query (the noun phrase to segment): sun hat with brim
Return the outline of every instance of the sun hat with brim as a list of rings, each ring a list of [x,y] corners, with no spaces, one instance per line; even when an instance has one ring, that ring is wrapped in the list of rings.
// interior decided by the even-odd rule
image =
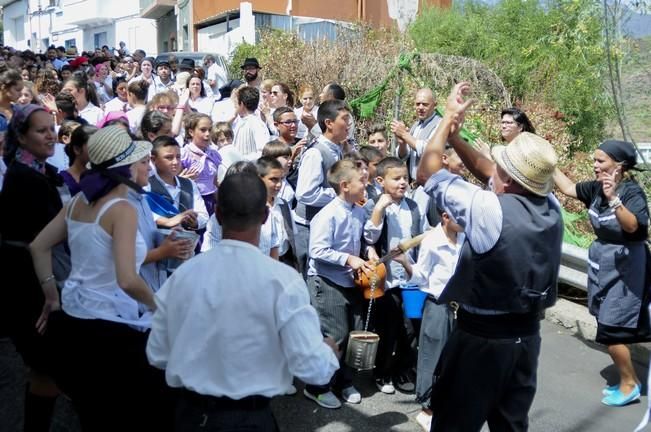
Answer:
[[[99,130],[90,137],[88,144],[88,148],[89,164],[92,169],[108,169],[133,164],[151,153],[152,145],[146,141],[134,141],[125,129],[118,126],[109,126]]]
[[[522,132],[510,143],[506,146],[494,146],[491,152],[494,160],[511,178],[530,192],[540,196],[546,196],[553,190],[553,173],[557,163],[557,156],[551,144],[540,136],[527,132]]]
[[[173,86],[177,89],[182,90],[186,88],[187,81],[190,79],[191,75],[189,72],[179,72],[176,76],[176,80]]]

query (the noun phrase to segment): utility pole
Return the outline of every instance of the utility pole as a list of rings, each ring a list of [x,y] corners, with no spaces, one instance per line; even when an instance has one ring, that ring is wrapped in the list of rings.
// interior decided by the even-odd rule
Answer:
[[[42,45],[41,36],[41,23],[42,7],[41,0],[38,0],[38,12],[37,10],[38,16],[38,22],[37,43],[37,48],[39,53],[42,53],[42,48],[41,43]]]

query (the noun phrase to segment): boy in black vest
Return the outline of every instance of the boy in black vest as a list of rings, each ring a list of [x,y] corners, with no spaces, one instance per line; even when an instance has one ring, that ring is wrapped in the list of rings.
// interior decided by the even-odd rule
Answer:
[[[397,262],[387,263],[386,294],[377,301],[376,312],[370,316],[374,318],[374,327],[380,338],[375,372],[376,384],[379,390],[389,394],[394,393],[395,388],[404,393],[413,393],[415,386],[411,371],[415,369],[416,361],[417,332],[411,320],[405,318],[402,309],[402,297],[400,287],[406,285],[410,278],[402,265]],[[386,157],[377,165],[376,180],[384,192],[374,201],[369,201],[365,207],[371,214],[365,225],[365,237],[374,245],[379,256],[383,256],[396,247],[400,241],[420,234],[429,227],[425,218],[420,212],[416,203],[405,196],[408,189],[408,172],[405,163],[395,157]],[[413,263],[418,253],[412,250],[409,254]]]
[[[151,191],[164,197],[180,211],[178,215],[168,218],[154,213],[155,222],[159,227],[172,228],[180,225],[187,229],[197,230],[205,228],[208,220],[208,212],[195,182],[189,179],[177,176],[181,169],[180,154],[180,148],[175,139],[167,136],[160,136],[154,140],[151,159],[155,167],[155,174],[149,178],[149,187]]]

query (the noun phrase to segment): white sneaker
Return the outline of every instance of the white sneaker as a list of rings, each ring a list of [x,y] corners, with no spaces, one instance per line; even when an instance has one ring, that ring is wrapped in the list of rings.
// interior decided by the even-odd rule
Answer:
[[[375,379],[375,383],[377,388],[383,393],[386,394],[394,394],[395,392],[395,388],[391,380],[389,379],[377,378],[379,379]]]
[[[326,393],[315,395],[311,393],[306,389],[304,389],[304,396],[309,399],[315,401],[319,405],[325,408],[332,409],[336,409],[341,407],[341,403],[337,397],[330,391]]]
[[[416,417],[415,419],[419,426],[421,426],[426,432],[430,432],[431,428],[432,419],[432,415],[430,415],[423,411],[421,411]]]
[[[361,395],[357,389],[353,386],[352,385],[350,386],[345,388],[341,391],[341,395],[342,399],[347,402],[353,404],[357,404],[361,403]]]
[[[290,384],[289,388],[286,390],[285,395],[290,396],[296,395],[297,391],[296,387],[292,384]]]

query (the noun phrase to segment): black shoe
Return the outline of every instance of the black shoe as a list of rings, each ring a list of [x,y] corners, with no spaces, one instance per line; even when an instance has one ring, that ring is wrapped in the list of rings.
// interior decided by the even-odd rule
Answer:
[[[407,374],[402,374],[393,378],[393,382],[395,389],[402,393],[411,394],[415,393],[415,384],[411,380]]]

